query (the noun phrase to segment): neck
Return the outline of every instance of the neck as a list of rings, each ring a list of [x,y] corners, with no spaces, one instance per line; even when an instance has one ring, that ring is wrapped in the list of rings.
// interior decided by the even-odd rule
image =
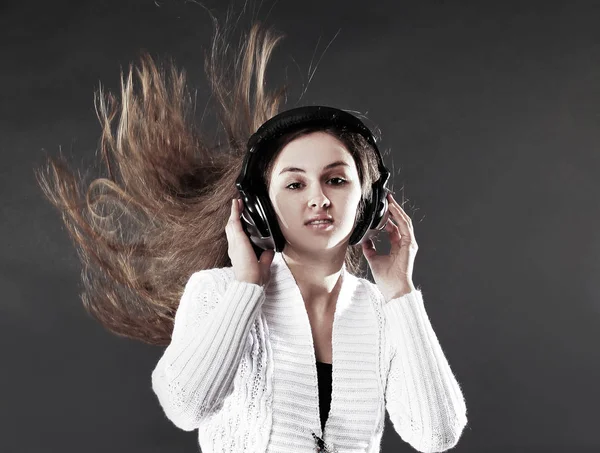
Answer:
[[[313,313],[318,314],[323,314],[328,313],[334,310],[342,280],[342,267],[344,263],[345,254],[338,253],[334,256],[299,255],[291,250],[283,250],[282,256],[290,270],[300,290],[307,309]]]

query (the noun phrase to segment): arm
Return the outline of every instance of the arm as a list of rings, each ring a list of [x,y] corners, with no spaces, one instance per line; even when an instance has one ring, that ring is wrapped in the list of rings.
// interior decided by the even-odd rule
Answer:
[[[222,407],[223,401],[232,391],[234,376],[241,359],[246,338],[264,299],[264,290],[260,285],[232,280],[224,292],[218,290],[214,277],[208,269],[193,274],[187,282],[176,313],[171,341],[152,373],[152,387],[167,417],[179,428],[189,431],[197,428],[204,417]]]
[[[408,293],[383,303],[383,310],[386,321],[386,340],[391,358],[386,390],[386,407],[394,427],[398,434],[415,449],[421,452],[441,452],[454,447],[457,443],[467,422],[467,409],[460,387],[452,372],[427,315],[420,290],[414,289]]]

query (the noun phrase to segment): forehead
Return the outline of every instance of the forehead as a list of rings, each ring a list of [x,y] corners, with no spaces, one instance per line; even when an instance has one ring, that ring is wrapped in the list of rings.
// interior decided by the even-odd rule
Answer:
[[[299,167],[309,172],[319,172],[327,165],[335,161],[342,161],[347,163],[349,167],[336,167],[342,169],[344,168],[349,169],[355,168],[354,159],[343,143],[333,136],[324,132],[315,132],[298,137],[286,145],[279,154],[274,165],[274,174],[278,175],[281,171],[287,167]]]

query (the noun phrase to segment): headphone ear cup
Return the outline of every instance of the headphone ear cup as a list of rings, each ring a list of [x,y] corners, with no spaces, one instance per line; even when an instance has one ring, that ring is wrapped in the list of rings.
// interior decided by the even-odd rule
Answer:
[[[241,220],[242,226],[250,241],[259,259],[263,250],[273,249],[277,252],[282,252],[285,244],[285,239],[280,229],[276,216],[269,200],[263,196],[248,194],[245,202]]]
[[[377,235],[384,228],[389,216],[387,205],[387,200],[385,197],[388,192],[378,185],[374,185],[371,199],[365,201],[365,206],[363,214],[359,220],[351,236],[349,244],[352,245],[360,244]]]
[[[269,238],[268,229],[263,217],[260,214],[259,204],[254,195],[248,193],[245,198],[243,205],[243,208],[240,220],[243,230],[248,237],[258,259],[265,248]],[[266,236],[268,237],[265,239],[261,239]]]
[[[352,233],[349,241],[349,245],[354,245],[362,243],[371,223],[372,212],[373,212],[371,207],[372,203],[368,200],[364,199],[364,208],[362,214],[358,217],[356,225]]]
[[[270,232],[269,239],[269,244],[268,248],[273,249],[277,252],[282,252],[286,242],[285,238],[280,228],[276,213],[268,196],[258,195],[255,197],[262,208],[262,212],[264,212],[264,222]]]

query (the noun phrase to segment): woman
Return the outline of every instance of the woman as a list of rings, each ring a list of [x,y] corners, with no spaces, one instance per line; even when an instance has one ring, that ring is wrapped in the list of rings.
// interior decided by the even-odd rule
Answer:
[[[135,94],[131,68],[123,86],[121,107],[109,93],[107,105],[100,89],[98,115],[103,127],[101,153],[108,175],[90,182],[86,192],[63,159],[53,160],[37,177],[47,197],[60,211],[83,261],[84,308],[113,333],[153,344],[167,346],[152,374],[152,386],[167,417],[182,430],[197,430],[202,452],[300,452],[307,451],[378,452],[387,410],[398,434],[420,452],[444,451],[456,445],[467,421],[464,399],[428,319],[421,294],[412,281],[413,262],[417,248],[410,219],[390,194],[387,199],[391,221],[384,224],[392,245],[391,255],[377,255],[371,238],[351,245],[350,236],[367,211],[373,185],[381,176],[373,147],[361,134],[331,127],[304,127],[278,138],[260,176],[286,246],[281,251],[257,249],[251,241],[241,217],[246,208],[235,187],[250,136],[277,114],[285,89],[272,93],[264,89],[264,74],[271,52],[281,37],[256,23],[231,59],[227,24],[222,32],[215,20],[215,35],[205,65],[224,138],[211,143],[215,134],[198,131],[191,114],[195,109],[186,88],[184,75],[170,66],[171,81],[146,54],[137,72],[142,90]],[[359,275],[363,254],[373,273],[375,285]],[[307,223],[320,215],[333,221],[320,227]],[[120,108],[116,131],[111,130]]]

